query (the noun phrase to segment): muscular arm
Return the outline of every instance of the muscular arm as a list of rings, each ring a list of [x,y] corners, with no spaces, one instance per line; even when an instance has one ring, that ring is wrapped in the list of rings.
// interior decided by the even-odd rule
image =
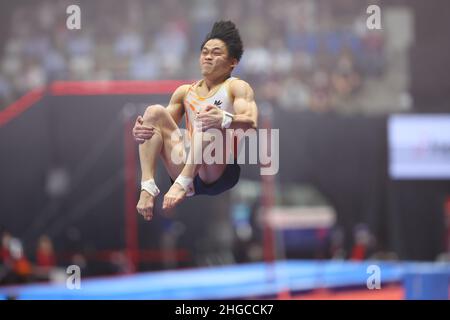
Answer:
[[[188,88],[189,88],[189,85],[183,85],[179,87],[174,91],[174,92],[167,107],[167,110],[176,123],[179,124],[184,114],[184,110],[183,101]]]
[[[234,101],[233,105],[235,112],[232,122],[230,126],[231,129],[241,129],[246,130],[251,128],[256,129],[257,125],[258,112],[256,103],[254,99],[254,94],[253,90],[248,83],[242,80],[236,80],[230,83],[230,89],[231,93],[234,97]]]
[[[233,129],[240,129],[244,130],[257,128],[257,120],[258,114],[253,91],[249,84],[241,80],[236,80],[231,82],[230,87],[230,92],[234,100],[233,105],[235,113],[233,116],[233,120],[228,128]],[[206,131],[211,128],[221,128],[223,117],[223,111],[214,105],[208,105],[204,110],[197,115],[198,122],[201,123],[201,130]]]

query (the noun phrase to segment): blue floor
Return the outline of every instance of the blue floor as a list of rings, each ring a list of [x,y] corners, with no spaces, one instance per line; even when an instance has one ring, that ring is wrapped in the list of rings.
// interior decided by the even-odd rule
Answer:
[[[367,272],[369,265],[377,265],[381,272],[381,283],[402,282],[405,274],[413,272],[439,272],[450,275],[450,264],[410,263],[364,262],[360,263],[344,261],[340,262],[330,261],[288,261],[271,264],[260,263],[173,271],[150,272],[126,276],[96,279],[81,279],[81,290],[68,290],[64,284],[41,284],[11,287],[0,287],[0,298],[13,297],[17,299],[163,299],[219,299],[272,297],[282,290],[288,289],[292,291],[305,291],[317,288],[334,288],[357,287],[366,288],[367,279],[371,274]]]

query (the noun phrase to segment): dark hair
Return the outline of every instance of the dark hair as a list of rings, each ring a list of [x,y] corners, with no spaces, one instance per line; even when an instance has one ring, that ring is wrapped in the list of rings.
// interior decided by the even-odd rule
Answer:
[[[214,23],[211,31],[207,35],[201,46],[202,50],[206,42],[212,39],[220,39],[226,44],[228,51],[230,57],[235,58],[240,62],[243,52],[243,46],[241,38],[238,30],[235,25],[232,21],[218,21]]]

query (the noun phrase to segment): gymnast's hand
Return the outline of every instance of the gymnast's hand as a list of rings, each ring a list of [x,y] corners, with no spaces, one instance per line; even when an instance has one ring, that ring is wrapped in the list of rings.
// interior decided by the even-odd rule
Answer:
[[[217,107],[213,105],[208,105],[205,109],[197,113],[197,115],[196,120],[200,127],[201,124],[201,131],[205,131],[212,128],[221,129],[223,114],[222,110]]]
[[[137,118],[134,126],[132,132],[134,139],[140,144],[144,143],[145,141],[150,139],[153,136],[154,132],[154,127],[148,127],[143,125],[143,118],[142,116],[138,116]]]

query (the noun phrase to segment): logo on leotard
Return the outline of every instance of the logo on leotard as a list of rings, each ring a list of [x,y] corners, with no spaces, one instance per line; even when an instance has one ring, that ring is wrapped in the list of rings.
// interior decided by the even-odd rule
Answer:
[[[219,100],[215,100],[214,103],[215,106],[220,107],[220,106],[222,103],[223,102]]]

